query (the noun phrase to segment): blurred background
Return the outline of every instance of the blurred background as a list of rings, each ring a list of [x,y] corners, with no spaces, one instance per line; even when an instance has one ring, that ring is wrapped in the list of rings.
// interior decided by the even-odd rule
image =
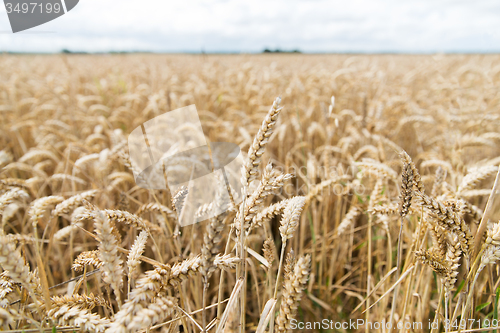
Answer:
[[[257,53],[276,50],[288,52],[297,51],[307,53],[438,53],[442,52],[475,53],[494,53],[500,51],[500,2],[492,0],[473,1],[387,0],[380,1],[362,0],[349,1],[301,0],[265,0],[243,1],[209,0],[173,1],[151,0],[134,1],[82,0],[72,11],[46,24],[15,34],[11,32],[5,6],[0,4],[0,52],[32,52],[36,53],[71,52],[126,52]]]

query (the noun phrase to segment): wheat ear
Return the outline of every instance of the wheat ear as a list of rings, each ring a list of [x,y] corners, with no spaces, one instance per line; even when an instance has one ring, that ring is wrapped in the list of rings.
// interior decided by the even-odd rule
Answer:
[[[99,241],[99,253],[98,257],[102,263],[101,269],[103,273],[103,280],[111,286],[115,294],[119,307],[121,306],[121,289],[123,282],[123,274],[124,272],[122,264],[123,262],[118,253],[118,247],[119,245],[116,238],[113,233],[113,227],[108,217],[102,212],[98,211],[95,215],[95,221],[94,225]]]
[[[278,285],[280,278],[283,265],[284,254],[287,242],[287,240],[292,238],[294,233],[297,228],[300,216],[304,206],[306,198],[303,196],[297,196],[290,199],[287,205],[284,210],[280,228],[279,229],[282,240],[280,260],[278,268],[278,272],[276,280],[274,294],[274,298],[277,298]]]
[[[58,216],[62,215],[67,214],[71,211],[76,207],[81,206],[85,200],[89,200],[95,196],[98,192],[98,190],[90,190],[85,192],[75,195],[65,200],[58,204],[52,212],[52,216]]]
[[[131,285],[131,281],[135,276],[137,270],[140,264],[139,258],[143,253],[145,249],[146,244],[148,237],[148,231],[142,230],[136,239],[132,246],[127,259],[128,275],[128,292],[130,292]]]
[[[287,240],[293,237],[293,235],[298,225],[299,219],[303,208],[305,203],[305,197],[301,196],[297,196],[290,199],[287,205],[284,210],[280,228],[279,229],[283,241],[285,244]]]
[[[271,135],[282,107],[280,107],[281,98],[279,97],[275,99],[271,108],[264,119],[260,128],[248,152],[247,159],[242,170],[242,184],[247,187],[253,179],[254,180],[257,176],[260,162],[266,146]]]
[[[483,180],[487,178],[496,174],[498,170],[498,166],[484,166],[482,167],[469,170],[471,171],[465,176],[464,176],[457,190],[457,194],[459,195],[466,191],[470,190],[478,184]]]
[[[284,281],[282,298],[279,315],[276,320],[277,328],[278,332],[284,332],[291,331],[291,322],[294,318],[298,308],[303,290],[305,289],[309,276],[311,261],[309,254],[308,256],[299,258],[293,267],[293,270],[286,272]]]
[[[158,296],[150,303],[145,307],[137,311],[126,328],[126,332],[134,332],[143,329],[147,329],[156,323],[163,321],[166,318],[171,315],[176,308],[177,304],[177,299],[173,297],[167,296]]]
[[[91,313],[90,310],[80,305],[58,304],[48,311],[48,316],[55,320],[59,325],[77,326],[86,331],[103,332],[109,324],[109,319],[102,318],[97,314]]]
[[[293,176],[289,174],[284,174],[273,168],[270,162],[266,167],[261,182],[255,191],[245,200],[244,219],[244,230],[248,230],[249,227],[252,220],[256,215],[265,197],[273,193],[284,185],[284,182]],[[237,224],[237,234],[239,234],[240,230],[239,222],[241,219],[239,211],[236,218]]]
[[[453,211],[452,209],[443,203],[420,192],[416,191],[415,194],[420,200],[423,207],[427,209],[436,220],[437,223],[447,230],[454,231],[458,236],[461,244],[462,250],[469,258],[471,253],[473,244],[473,237],[469,227],[461,216]]]
[[[38,224],[46,209],[51,206],[61,203],[65,199],[60,196],[48,196],[44,197],[38,199],[33,202],[28,212],[28,216],[29,216],[32,223],[34,229],[36,230]]]
[[[5,236],[0,236],[0,264],[4,270],[9,271],[8,275],[13,281],[21,284],[29,293],[35,302],[37,302],[37,298],[35,292],[38,288],[33,279],[29,267],[25,263],[21,253],[17,250],[15,245],[12,240]]]
[[[28,199],[29,195],[25,190],[17,188],[13,188],[8,191],[0,196],[0,214],[2,214],[5,208],[6,207],[12,203],[20,200],[24,201]]]
[[[414,190],[413,192],[414,187],[424,189],[421,184],[420,177],[413,162],[409,156],[405,151],[401,151],[399,155],[403,163],[402,179],[399,208],[400,222],[400,226],[398,238],[397,257],[397,270],[395,276],[396,281],[399,279],[401,268],[403,233],[403,225],[405,216],[408,214],[410,208]],[[397,284],[393,291],[393,298],[391,307],[390,322],[392,326],[396,305],[396,301],[399,288]]]
[[[347,214],[344,217],[338,227],[336,231],[336,236],[341,236],[347,229],[355,220],[359,215],[361,211],[357,206],[353,205],[352,205],[349,210]]]
[[[107,332],[127,332],[127,328],[132,322],[137,312],[144,308],[146,308],[162,290],[168,286],[168,282],[170,275],[170,266],[166,265],[158,265],[152,270],[148,271],[140,278],[138,280],[134,289],[130,292],[127,300],[119,311],[115,314],[114,319]]]
[[[84,270],[85,266],[90,265],[95,267],[96,269],[101,267],[103,263],[99,257],[99,250],[96,250],[92,251],[87,251],[80,253],[74,261],[73,266],[72,264],[72,269],[77,272],[82,271]]]

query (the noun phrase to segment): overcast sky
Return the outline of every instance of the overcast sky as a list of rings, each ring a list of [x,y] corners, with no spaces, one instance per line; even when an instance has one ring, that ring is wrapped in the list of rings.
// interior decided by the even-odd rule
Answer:
[[[464,1],[438,0],[353,0],[349,1],[323,0],[185,0],[181,1],[159,0],[80,0],[79,4],[65,15],[43,25],[15,34],[11,33],[8,17],[4,6],[0,4],[0,51],[47,52],[58,52],[63,49],[92,52],[121,51],[184,52],[260,52],[265,48],[289,50],[296,49],[306,52],[500,52],[500,0],[468,0]]]

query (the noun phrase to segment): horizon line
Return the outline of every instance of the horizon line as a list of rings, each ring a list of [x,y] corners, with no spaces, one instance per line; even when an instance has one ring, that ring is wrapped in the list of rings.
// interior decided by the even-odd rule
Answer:
[[[208,51],[153,51],[142,50],[118,51],[73,51],[64,49],[58,52],[30,51],[0,51],[1,54],[22,55],[55,55],[59,54],[72,55],[109,55],[132,54],[144,54],[167,55],[270,55],[274,54],[303,55],[391,55],[435,55],[439,54],[448,55],[489,55],[500,54],[500,50],[482,51],[453,50],[443,51],[433,50],[435,51],[400,51],[394,50],[372,51],[361,51],[357,50],[347,51],[307,51],[295,50],[289,51],[285,50],[265,51]]]

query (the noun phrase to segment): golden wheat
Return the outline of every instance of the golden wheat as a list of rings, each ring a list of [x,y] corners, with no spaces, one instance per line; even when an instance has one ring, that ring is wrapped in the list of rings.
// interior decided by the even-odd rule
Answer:
[[[500,58],[496,55],[370,55],[141,55],[87,56],[80,55],[22,56],[0,55],[0,214],[3,218],[0,239],[0,328],[17,332],[58,330],[126,332],[141,331],[223,332],[284,331],[291,329],[292,321],[341,323],[362,318],[365,322],[422,323],[411,332],[446,331],[443,320],[498,320],[499,249],[498,168],[500,161],[500,100],[496,94],[500,79]],[[244,189],[239,194],[222,178],[213,202],[199,207],[196,217],[206,216],[221,205],[221,191],[230,191],[229,209],[221,215],[185,227],[177,223],[192,189],[182,185],[174,194],[168,189],[144,189],[136,184],[134,176],[141,172],[128,153],[128,136],[131,131],[159,115],[195,103],[208,142],[231,142],[240,146],[245,163],[237,177]],[[179,136],[194,131],[191,123],[166,129]],[[178,167],[186,167],[192,158],[178,158]],[[373,331],[366,325],[351,331]],[[439,327],[431,329],[429,323],[437,321]],[[483,329],[469,324],[468,329]]]

